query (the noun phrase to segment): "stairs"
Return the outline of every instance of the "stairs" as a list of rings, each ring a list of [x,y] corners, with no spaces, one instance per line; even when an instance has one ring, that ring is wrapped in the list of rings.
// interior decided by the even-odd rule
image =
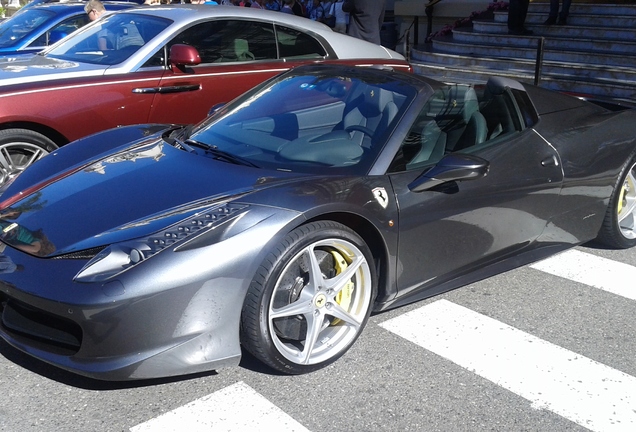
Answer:
[[[530,83],[534,83],[538,45],[543,37],[543,61],[540,69],[539,86],[559,91],[589,95],[598,99],[617,99],[636,104],[636,4],[601,4],[573,3],[566,25],[542,25],[548,16],[549,2],[530,3],[525,25],[535,33],[530,36],[518,36],[508,35],[506,11],[494,11],[494,19],[474,20],[472,26],[454,28],[451,34],[434,37],[431,43],[416,46],[411,49],[411,62],[416,72],[442,81],[455,82],[482,82],[492,75],[504,76]]]

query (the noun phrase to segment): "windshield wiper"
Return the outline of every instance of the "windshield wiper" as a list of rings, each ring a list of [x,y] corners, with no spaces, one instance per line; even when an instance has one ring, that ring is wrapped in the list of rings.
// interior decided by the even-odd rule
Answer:
[[[185,142],[175,136],[181,135],[182,129],[175,129],[166,137],[164,137],[164,140],[177,148],[182,149],[188,152],[192,153],[196,153],[196,150]]]
[[[258,168],[258,166],[247,159],[242,157],[223,150],[220,150],[217,146],[204,143],[191,139],[186,139],[185,143],[195,146],[199,147],[204,148],[206,152],[212,154],[215,159],[224,160],[231,163],[253,167]]]
[[[259,167],[247,159],[217,148],[217,146],[197,141],[189,137],[194,126],[190,125],[170,132],[166,140],[168,143],[191,153],[196,153],[195,147],[204,149],[206,153],[210,153],[217,159],[236,164],[258,168]]]

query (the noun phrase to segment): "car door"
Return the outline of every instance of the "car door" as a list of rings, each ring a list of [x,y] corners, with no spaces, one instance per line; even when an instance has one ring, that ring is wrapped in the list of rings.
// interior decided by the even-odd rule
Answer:
[[[322,46],[313,38],[301,32],[262,22],[236,19],[218,19],[199,23],[183,31],[169,42],[163,50],[167,53],[173,44],[186,44],[197,48],[201,58],[201,64],[181,70],[176,68],[166,70],[160,84],[163,90],[157,93],[150,117],[150,121],[161,122],[191,123],[202,120],[215,104],[227,102],[256,85],[275,75],[311,58],[322,59],[326,52]],[[282,47],[280,54],[278,46]]]
[[[398,290],[401,294],[420,288],[428,282],[436,283],[453,278],[505,256],[526,246],[541,234],[555,211],[563,178],[559,157],[555,150],[527,125],[510,92],[499,95],[498,108],[486,107],[483,101],[449,90],[450,86],[437,92],[425,106],[407,135],[392,167],[390,177],[399,208]],[[446,182],[418,192],[414,190],[419,176],[436,163],[451,166],[444,157],[464,154],[483,159],[489,168],[487,174],[471,180]],[[467,164],[464,170],[455,169],[458,178],[473,176]]]

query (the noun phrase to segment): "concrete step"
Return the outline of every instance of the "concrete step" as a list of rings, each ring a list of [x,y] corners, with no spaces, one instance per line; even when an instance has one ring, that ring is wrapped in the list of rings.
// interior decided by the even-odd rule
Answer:
[[[598,27],[568,25],[558,26],[553,25],[551,26],[532,24],[526,20],[526,27],[532,30],[535,36],[554,37],[599,40],[636,41],[636,29],[633,24],[626,28]],[[498,34],[508,34],[507,22],[499,22],[492,20],[475,20],[473,23],[473,31],[477,33]]]
[[[615,54],[632,55],[636,55],[636,40],[631,41],[605,40],[585,38],[574,39],[565,37],[559,37],[553,36],[545,40],[545,48],[555,50],[574,50],[592,52],[607,52]],[[533,35],[529,36],[516,36],[505,34],[485,33],[477,32],[469,27],[460,27],[453,30],[453,40],[460,44],[470,45],[472,44],[498,46],[496,47],[510,46],[526,48],[535,48],[538,42],[537,36]]]
[[[431,44],[413,47],[411,51],[411,62],[416,72],[444,81],[484,82],[491,75],[500,75],[530,83],[534,82],[538,44],[543,43],[543,63],[541,67],[540,86],[558,91],[592,95],[599,98],[617,98],[636,102],[636,3],[624,4],[612,4],[576,3],[572,5],[567,25],[542,25],[549,13],[549,2],[531,3],[525,25],[535,33],[529,36],[508,35],[507,22],[507,12],[496,12],[493,19],[475,19],[471,26],[454,28],[451,34],[435,36]]]
[[[435,38],[431,45],[412,47],[411,56],[417,59],[419,54],[431,51],[442,54],[449,54],[471,56],[480,56],[484,58],[500,60],[509,58],[535,61],[537,54],[537,47],[538,41],[535,37],[532,45],[528,47],[522,47],[482,44],[464,44],[458,43],[451,36]],[[636,68],[636,56],[617,54],[609,54],[601,52],[579,51],[555,48],[544,51],[544,61],[559,61],[565,63],[583,63],[616,67]]]
[[[572,3],[570,9],[570,15],[575,15],[579,14],[584,15],[604,15],[616,17],[632,17],[636,18],[636,4],[632,3],[616,4],[588,3]],[[550,4],[549,2],[530,2],[528,9],[528,14],[534,13],[547,14],[549,12]]]
[[[628,101],[636,101],[636,85],[625,85],[617,83],[611,83],[593,82],[565,77],[554,77],[546,76],[541,78],[540,86],[546,88],[557,91],[580,94],[591,95],[604,99],[620,99]],[[456,82],[479,83],[486,82],[489,77],[494,75],[507,77],[528,83],[534,83],[534,75],[491,70],[452,68],[444,66],[431,65],[412,61],[414,72],[444,82]]]
[[[447,54],[422,50],[413,50],[411,60],[422,64],[472,70],[476,69],[490,71],[495,74],[501,72],[534,76],[537,60],[508,57],[493,58],[480,56],[470,56]],[[555,77],[583,79],[590,81],[602,83],[617,83],[636,86],[636,68],[628,67],[612,67],[605,65],[593,65],[582,63],[573,63],[547,59],[545,55],[541,68],[542,77]]]
[[[567,26],[599,27],[612,28],[628,29],[633,27],[636,17],[632,16],[611,16],[593,15],[577,14],[571,12],[567,19]],[[536,13],[528,13],[525,22],[529,26],[543,25],[549,14],[548,9],[544,12]],[[508,11],[496,11],[494,14],[494,22],[507,23],[508,15]]]

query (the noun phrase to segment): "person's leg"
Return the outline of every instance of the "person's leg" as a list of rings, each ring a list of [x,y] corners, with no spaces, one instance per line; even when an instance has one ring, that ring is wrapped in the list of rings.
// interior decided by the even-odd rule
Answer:
[[[550,9],[548,19],[543,23],[546,25],[551,25],[556,23],[558,14],[559,6],[559,0],[550,0]]]
[[[559,16],[559,24],[566,24],[566,21],[568,17],[571,4],[571,0],[563,0],[562,5],[561,12]]]
[[[510,0],[508,10],[508,27],[509,31],[519,31],[523,26],[523,22],[519,20],[520,13],[521,9],[521,0]]]

